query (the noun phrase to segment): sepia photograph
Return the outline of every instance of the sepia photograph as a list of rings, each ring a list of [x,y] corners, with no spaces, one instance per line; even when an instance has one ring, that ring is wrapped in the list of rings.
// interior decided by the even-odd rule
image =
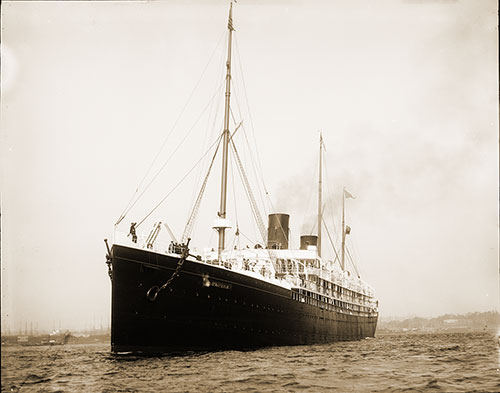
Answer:
[[[1,301],[1,392],[500,392],[499,136],[499,57],[498,2],[491,0],[272,0],[2,1],[1,14],[0,191]]]

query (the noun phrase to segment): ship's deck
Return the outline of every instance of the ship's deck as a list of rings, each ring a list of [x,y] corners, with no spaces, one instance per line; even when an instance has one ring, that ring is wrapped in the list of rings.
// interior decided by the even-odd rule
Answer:
[[[234,272],[272,284],[296,293],[297,300],[323,308],[356,315],[373,315],[378,312],[378,302],[374,296],[373,290],[360,279],[351,277],[339,270],[327,270],[315,250],[293,250],[253,248],[225,250],[221,256],[221,261],[217,257],[217,252],[212,249],[206,249],[199,259],[192,256],[186,257],[189,261],[198,264],[207,264],[216,268]],[[155,243],[151,249],[141,245],[141,241],[134,243],[123,232],[120,237],[115,239],[115,244],[142,250],[151,253],[178,258],[180,254],[169,252],[170,247],[161,243]],[[293,269],[286,268],[293,265]],[[323,266],[321,268],[312,266]]]

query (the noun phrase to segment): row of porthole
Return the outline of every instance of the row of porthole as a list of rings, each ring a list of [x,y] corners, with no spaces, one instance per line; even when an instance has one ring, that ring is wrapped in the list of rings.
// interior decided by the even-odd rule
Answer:
[[[271,308],[264,306],[263,305],[263,309],[266,310],[274,312],[282,313],[285,311],[279,309],[275,310]],[[326,309],[326,311],[330,311],[334,312],[335,311],[339,312],[344,315],[347,315],[344,313],[342,313],[342,311],[335,308],[334,310]],[[369,313],[359,313],[358,316],[369,316]],[[222,297],[218,297],[218,301],[222,301]],[[233,303],[237,304],[237,300],[235,298]],[[206,298],[210,299],[210,294],[208,294]],[[255,305],[256,308],[259,308],[259,304]],[[196,292],[196,296],[200,296],[198,292]],[[169,288],[170,292],[174,290],[171,288]],[[228,298],[225,298],[225,301],[228,302]],[[251,307],[254,307],[254,304],[252,302]],[[309,314],[308,314],[310,318],[313,315]],[[245,301],[244,303],[243,301],[243,305],[246,305]],[[353,315],[351,311],[349,315]]]
[[[285,311],[278,309],[274,310],[276,309],[269,307],[263,306],[262,308],[265,310],[275,312],[282,313]],[[259,308],[259,306],[260,305],[251,303],[250,306],[253,307]],[[199,297],[201,295],[197,292],[195,292],[195,296]],[[227,297],[223,300],[226,302],[230,301],[229,300]],[[209,299],[211,298],[210,294],[207,294],[207,299]],[[222,301],[222,297],[218,297],[218,301]],[[236,299],[234,299],[234,303],[236,304],[238,303]],[[246,305],[246,303],[244,300],[241,304]]]
[[[274,312],[275,311],[279,313],[283,313],[285,311],[279,309],[275,310],[271,308],[264,306],[263,307],[264,310],[272,311]],[[335,308],[334,310],[326,309],[326,311],[335,311],[339,312],[344,315],[347,315],[341,311]],[[357,315],[365,316],[369,316],[369,313],[361,313]],[[210,294],[208,294],[206,298],[211,299]],[[222,301],[222,297],[218,297],[218,301]],[[172,288],[169,288],[170,292],[174,292]],[[196,293],[195,293],[198,298],[199,294],[197,291]],[[237,304],[237,300],[235,298],[234,303]],[[225,298],[225,301],[228,302],[228,298]],[[254,307],[254,305],[252,302],[251,307]],[[259,308],[259,305],[256,305],[256,308]],[[243,301],[243,305],[246,305],[245,301],[244,303]],[[351,312],[350,315],[354,315]],[[311,313],[307,315],[311,316]]]

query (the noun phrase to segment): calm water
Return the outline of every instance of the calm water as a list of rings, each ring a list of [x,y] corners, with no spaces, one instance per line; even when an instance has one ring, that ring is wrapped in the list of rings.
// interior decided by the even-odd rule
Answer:
[[[354,342],[310,346],[270,348],[247,352],[230,351],[157,357],[118,356],[110,354],[108,345],[100,344],[41,347],[2,346],[2,391],[39,392],[182,392],[186,391],[227,392],[265,392],[269,391],[312,392],[332,391],[347,392],[435,391],[500,392],[499,349],[497,338],[490,333],[455,333],[451,334],[426,334],[386,335]]]

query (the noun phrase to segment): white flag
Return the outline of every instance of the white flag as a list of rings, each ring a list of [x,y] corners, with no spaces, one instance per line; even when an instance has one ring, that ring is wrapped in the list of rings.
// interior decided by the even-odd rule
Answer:
[[[355,199],[355,196],[354,196],[349,192],[345,189],[344,190],[344,194],[346,198],[350,198]]]

